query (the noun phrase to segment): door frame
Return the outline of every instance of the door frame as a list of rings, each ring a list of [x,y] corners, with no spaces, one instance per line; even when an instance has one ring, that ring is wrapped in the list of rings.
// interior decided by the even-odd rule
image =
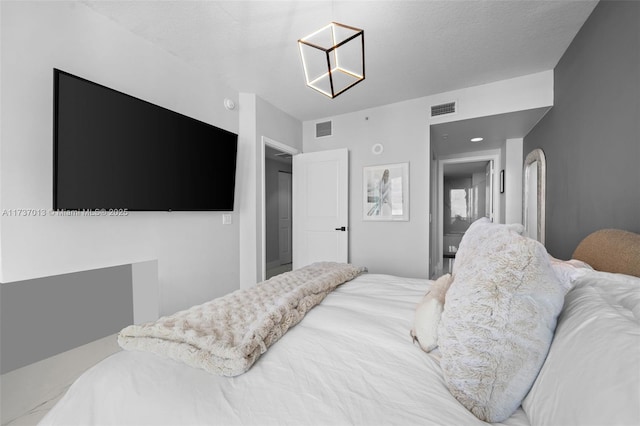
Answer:
[[[300,150],[262,135],[261,139],[260,148],[261,168],[262,172],[259,178],[261,191],[260,198],[261,208],[261,262],[260,281],[264,281],[266,278],[266,193],[266,181],[265,177],[266,165],[265,155],[266,147],[268,146],[279,151],[292,155],[300,154]],[[292,220],[296,219],[292,215]],[[293,177],[293,168],[292,170],[292,179]]]
[[[493,221],[496,223],[501,223],[499,185],[495,184],[499,182],[500,149],[483,151],[462,153],[463,154],[442,157],[437,160],[437,171],[438,181],[437,185],[438,191],[436,211],[437,213],[437,229],[434,250],[436,254],[437,263],[433,269],[434,272],[443,271],[443,244],[444,222],[443,214],[444,202],[444,166],[447,164],[455,164],[477,162],[490,161],[494,161],[493,180],[493,191],[492,195],[493,211]]]

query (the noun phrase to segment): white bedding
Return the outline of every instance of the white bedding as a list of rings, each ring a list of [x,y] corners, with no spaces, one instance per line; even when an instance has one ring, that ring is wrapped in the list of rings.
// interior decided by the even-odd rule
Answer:
[[[536,381],[522,405],[532,423],[542,425],[595,425],[640,425],[640,278],[619,274],[583,270],[575,281],[575,287],[566,297],[563,311],[560,316],[551,348]]]
[[[436,355],[425,354],[409,336],[416,305],[424,295],[431,281],[382,275],[365,274],[339,287],[267,351],[246,374],[231,378],[218,376],[150,353],[124,351],[111,356],[88,371],[71,387],[67,394],[42,421],[41,425],[101,424],[124,425],[195,425],[235,425],[318,425],[447,424],[464,425],[485,424],[464,408],[449,392],[445,386]],[[504,424],[516,426],[530,424],[520,407]]]

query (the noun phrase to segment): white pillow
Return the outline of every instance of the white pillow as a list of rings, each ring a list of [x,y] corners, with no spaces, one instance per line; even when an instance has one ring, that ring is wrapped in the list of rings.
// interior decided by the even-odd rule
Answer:
[[[414,320],[414,325],[411,331],[411,335],[425,352],[429,352],[437,347],[437,340],[438,336],[437,331],[443,309],[445,302],[445,295],[452,281],[451,273],[442,276],[432,283],[430,289],[419,304],[416,309]]]
[[[547,425],[640,425],[640,278],[619,274],[589,271],[577,278],[574,289],[567,294],[563,310],[559,318],[554,339],[545,362],[531,390],[523,402],[523,408],[532,424]]]
[[[564,290],[551,267],[547,252],[539,242],[520,235],[522,225],[499,225],[482,219],[472,224],[461,241],[453,271],[454,281],[449,289],[438,332],[438,340],[445,382],[453,395],[479,419],[489,422],[499,422],[508,418],[520,405],[535,379],[543,363],[552,340],[557,316],[563,305]]]
[[[588,271],[593,271],[592,267],[586,263],[579,260],[573,259],[565,261],[549,256],[551,265],[558,278],[564,287],[566,292],[567,292],[573,288],[575,280]]]

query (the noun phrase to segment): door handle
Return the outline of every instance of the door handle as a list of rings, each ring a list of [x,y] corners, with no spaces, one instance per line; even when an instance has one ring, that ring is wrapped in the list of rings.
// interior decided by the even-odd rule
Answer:
[[[344,226],[337,228],[334,229],[337,231],[346,231],[346,227]]]

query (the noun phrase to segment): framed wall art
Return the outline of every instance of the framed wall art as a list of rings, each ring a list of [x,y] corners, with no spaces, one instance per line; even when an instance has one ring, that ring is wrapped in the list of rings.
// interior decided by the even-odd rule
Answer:
[[[409,221],[409,163],[398,163],[392,164],[370,166],[363,167],[363,220],[368,221]]]

